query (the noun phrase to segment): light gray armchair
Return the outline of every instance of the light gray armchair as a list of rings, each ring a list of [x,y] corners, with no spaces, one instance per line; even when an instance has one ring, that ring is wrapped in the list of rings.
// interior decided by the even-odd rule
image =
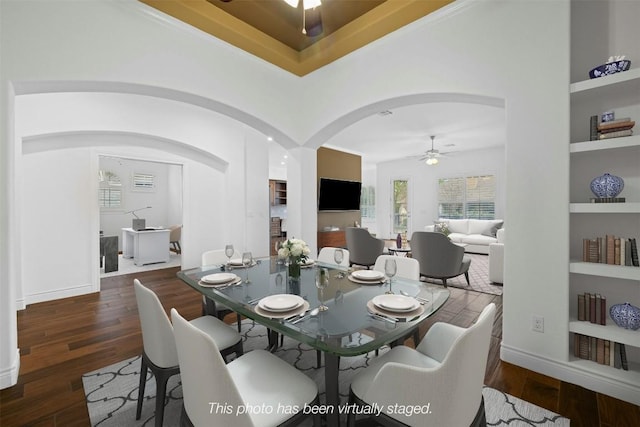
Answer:
[[[458,245],[450,241],[444,234],[437,232],[429,232],[419,231],[413,233],[410,242],[412,257],[418,260],[420,264],[420,275],[429,278],[441,279],[446,288],[448,279],[464,274],[467,282],[470,286],[470,283],[468,271],[472,260],[464,255],[464,247]]]
[[[368,268],[374,265],[379,255],[383,254],[384,248],[384,241],[373,237],[365,228],[351,227],[346,227],[346,238],[347,248],[349,252],[349,264],[364,266]]]

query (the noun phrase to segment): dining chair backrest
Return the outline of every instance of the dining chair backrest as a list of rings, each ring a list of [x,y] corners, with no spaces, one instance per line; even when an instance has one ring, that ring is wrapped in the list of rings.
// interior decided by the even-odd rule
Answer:
[[[340,248],[332,247],[322,247],[318,255],[317,261],[322,262],[328,264],[336,264],[334,257],[335,250]],[[349,267],[349,251],[346,249],[342,249],[343,253],[343,258],[342,262],[338,265],[346,267]]]
[[[438,322],[431,327],[416,349],[425,356],[422,366],[412,363],[404,363],[403,360],[417,360],[413,357],[402,356],[382,365],[364,394],[364,401],[370,405],[375,403],[381,407],[396,404],[409,406],[422,405],[429,401],[430,407],[440,409],[421,413],[415,413],[410,416],[399,413],[391,416],[409,426],[460,426],[471,425],[482,402],[482,393],[492,329],[496,310],[495,304],[491,303],[484,308],[475,324],[465,329],[448,323]]]
[[[380,272],[385,273],[385,264],[386,260],[395,260],[397,269],[395,276],[413,280],[419,280],[420,268],[419,262],[415,259],[406,257],[391,255],[381,255],[377,258],[373,269]]]
[[[476,322],[459,335],[445,353],[447,346],[439,345],[428,345],[430,338],[428,332],[422,342],[418,345],[417,350],[436,360],[441,361],[440,370],[449,383],[442,392],[456,397],[456,409],[448,416],[449,420],[461,415],[458,411],[467,412],[464,419],[472,419],[481,399],[492,331],[496,308],[495,304],[491,303],[483,309]]]
[[[182,385],[184,407],[189,418],[194,426],[227,427],[252,427],[253,423],[247,412],[236,413],[237,409],[241,408],[244,403],[215,342],[207,335],[192,325],[179,314],[176,309],[171,308],[171,317],[174,327],[175,344],[178,350],[178,354]],[[224,409],[212,414],[210,401],[218,403]],[[224,408],[232,408],[231,414],[227,414]]]
[[[209,250],[203,253],[201,257],[201,265],[203,266],[221,264],[226,264],[229,260],[225,253],[224,249]],[[240,256],[235,251],[232,258]]]
[[[182,225],[174,225],[167,227],[170,231],[170,242],[173,242],[180,241],[181,237],[181,233]]]
[[[141,325],[144,351],[148,358],[157,366],[163,368],[173,367],[178,365],[178,357],[173,336],[173,328],[169,319],[157,295],[151,290],[146,287],[136,278],[134,281],[134,287],[138,308]]]

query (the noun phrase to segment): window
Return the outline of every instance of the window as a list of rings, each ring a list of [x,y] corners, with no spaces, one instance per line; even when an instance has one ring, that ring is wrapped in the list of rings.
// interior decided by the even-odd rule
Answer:
[[[375,186],[363,186],[361,190],[361,206],[360,204],[361,216],[362,218],[375,219]]]
[[[102,208],[117,208],[121,206],[121,190],[118,188],[99,188],[99,206]]]
[[[410,218],[408,202],[409,200],[409,180],[392,180],[392,205],[393,213],[392,234],[401,233],[407,233],[410,228],[409,220]]]
[[[134,173],[133,178],[133,190],[144,191],[152,191],[155,187],[155,176],[151,174],[139,173]]]
[[[491,175],[485,175],[483,176],[477,176],[450,178],[443,178],[438,180],[438,213],[440,218],[459,219],[467,218],[480,219],[495,219],[495,176]]]

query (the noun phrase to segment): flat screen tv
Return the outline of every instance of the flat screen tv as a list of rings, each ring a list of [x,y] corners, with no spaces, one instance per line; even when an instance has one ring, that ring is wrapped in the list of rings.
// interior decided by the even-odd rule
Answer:
[[[360,209],[361,184],[360,182],[321,178],[319,184],[318,211],[351,211]]]

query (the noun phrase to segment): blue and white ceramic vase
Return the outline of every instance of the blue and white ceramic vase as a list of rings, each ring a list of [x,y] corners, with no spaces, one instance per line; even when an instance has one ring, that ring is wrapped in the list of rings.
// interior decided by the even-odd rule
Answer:
[[[626,329],[636,330],[640,328],[640,308],[634,306],[627,302],[620,304],[616,304],[610,307],[610,316],[617,325]]]
[[[624,187],[624,183],[623,179],[617,176],[606,173],[604,175],[596,177],[591,181],[590,186],[591,191],[599,198],[613,198],[618,196],[622,191]]]

